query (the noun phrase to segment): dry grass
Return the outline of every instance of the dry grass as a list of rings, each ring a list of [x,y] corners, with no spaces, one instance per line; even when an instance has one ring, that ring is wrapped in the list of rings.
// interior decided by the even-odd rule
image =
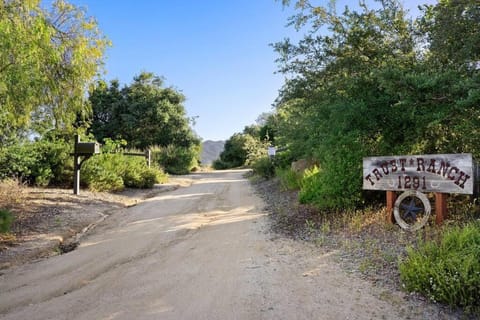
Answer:
[[[16,180],[12,179],[8,179],[6,180],[0,181],[0,209],[5,209],[10,211],[14,216],[14,220],[23,211],[20,209],[26,205],[26,200],[25,187]],[[0,233],[0,245],[11,245],[15,243],[17,239],[16,235],[12,233]]]
[[[12,179],[8,179],[6,180],[0,181],[0,208],[9,209],[16,207],[20,204],[25,200],[25,187],[16,180]]]

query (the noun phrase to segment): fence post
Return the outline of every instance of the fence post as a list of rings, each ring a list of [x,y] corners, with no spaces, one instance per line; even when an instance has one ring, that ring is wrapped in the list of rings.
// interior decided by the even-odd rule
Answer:
[[[395,220],[394,215],[394,207],[396,199],[396,193],[393,191],[386,191],[387,205],[386,219],[387,223],[393,224]]]
[[[447,194],[445,193],[435,193],[435,204],[436,220],[436,224],[440,226],[447,217]]]
[[[149,169],[151,166],[151,150],[149,149],[148,148],[145,152],[146,160],[147,158],[147,162]]]
[[[75,135],[74,140],[74,183],[73,190],[75,195],[79,195],[80,185],[80,167],[79,156],[76,151],[77,150],[77,146],[80,141],[80,139],[79,135]]]

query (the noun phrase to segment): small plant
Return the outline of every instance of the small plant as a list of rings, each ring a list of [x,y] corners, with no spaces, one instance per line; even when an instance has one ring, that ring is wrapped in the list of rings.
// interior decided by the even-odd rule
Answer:
[[[276,170],[276,174],[277,176],[280,180],[281,185],[284,190],[299,190],[301,186],[301,179],[302,181],[303,174],[295,171],[289,168],[285,168],[287,169],[278,169]]]
[[[467,309],[480,309],[480,222],[467,224],[464,228],[456,227],[452,228],[445,233],[439,242],[429,241],[421,243],[417,250],[409,247],[406,259],[399,264],[401,278],[407,290],[423,294],[433,301],[445,303],[452,306],[463,307]]]
[[[312,203],[318,196],[320,192],[318,181],[320,173],[320,169],[318,167],[314,167],[305,171],[304,176],[301,183],[301,189],[299,195],[299,199],[300,203]]]
[[[252,168],[255,174],[267,179],[272,178],[275,174],[275,169],[274,165],[272,161],[269,157],[263,157],[258,159],[252,164]]]
[[[320,233],[315,240],[315,244],[318,246],[322,246],[323,245],[327,242],[328,238],[327,237],[328,235],[331,231],[331,222],[327,220],[325,218],[320,227]]]
[[[314,234],[316,231],[316,225],[314,221],[308,219],[306,220],[305,221],[305,225],[309,234]]]
[[[330,233],[331,229],[330,225],[330,221],[327,221],[327,220],[323,222],[321,226],[321,231],[323,234],[327,234]]]
[[[11,225],[13,221],[14,218],[12,213],[8,210],[4,209],[0,209],[0,233],[6,233],[10,232]]]

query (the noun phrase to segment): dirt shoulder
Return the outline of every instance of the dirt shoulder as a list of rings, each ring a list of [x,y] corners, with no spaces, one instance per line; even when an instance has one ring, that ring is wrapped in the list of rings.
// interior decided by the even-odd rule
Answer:
[[[384,208],[368,208],[363,211],[351,212],[320,212],[314,208],[298,203],[298,192],[283,190],[278,179],[262,180],[252,178],[251,181],[257,194],[265,201],[269,215],[270,227],[274,233],[316,247],[318,251],[330,253],[335,263],[347,273],[357,278],[365,280],[383,292],[384,298],[388,300],[394,296],[403,296],[399,303],[413,310],[418,310],[419,318],[430,319],[477,319],[477,315],[467,315],[461,310],[456,310],[444,305],[432,303],[420,295],[404,292],[398,268],[399,260],[405,257],[407,248],[416,246],[419,242],[439,236],[442,229],[435,226],[433,221],[425,228],[415,233],[407,232],[395,225],[386,223],[385,219],[386,213]],[[456,219],[455,208],[449,208],[451,222]]]
[[[0,186],[0,208],[5,208],[13,212],[14,218],[10,235],[0,234],[0,270],[20,265],[30,261],[70,251],[76,248],[80,239],[86,232],[112,214],[137,204],[160,193],[172,190],[184,185],[188,185],[189,181],[176,178],[170,180],[168,184],[158,185],[151,189],[126,189],[119,193],[93,192],[82,190],[79,195],[74,195],[72,189],[48,188],[35,188],[20,186],[13,182],[3,182]]]

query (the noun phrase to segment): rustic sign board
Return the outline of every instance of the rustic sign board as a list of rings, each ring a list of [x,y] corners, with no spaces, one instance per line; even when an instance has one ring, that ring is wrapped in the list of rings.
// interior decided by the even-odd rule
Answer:
[[[372,190],[403,191],[401,190],[416,190],[422,192],[454,193],[469,194],[473,194],[474,188],[474,164],[471,154],[437,154],[435,155],[416,155],[394,156],[370,157],[363,159],[363,189]]]

